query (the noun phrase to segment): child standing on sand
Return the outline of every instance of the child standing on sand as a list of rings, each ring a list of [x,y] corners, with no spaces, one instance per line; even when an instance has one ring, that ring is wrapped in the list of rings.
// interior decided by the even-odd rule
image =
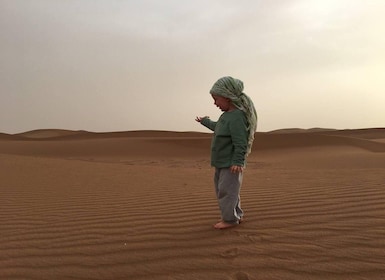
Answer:
[[[210,120],[208,116],[202,117],[196,117],[196,121],[199,122],[214,132],[211,148],[211,164],[215,169],[214,180],[215,188],[222,219],[214,225],[214,228],[219,229],[229,228],[238,225],[241,221],[243,216],[243,212],[240,205],[240,189],[247,156],[251,151],[257,124],[257,116],[255,108],[252,101],[243,91],[243,82],[237,79],[228,76],[219,79],[212,87],[210,93],[214,99],[214,103],[223,113],[220,117],[217,122]]]

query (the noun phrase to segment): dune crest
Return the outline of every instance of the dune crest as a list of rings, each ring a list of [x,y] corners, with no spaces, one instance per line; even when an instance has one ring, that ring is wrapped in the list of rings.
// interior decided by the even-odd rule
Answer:
[[[51,130],[37,130],[15,135],[5,135],[0,140],[4,140],[0,146],[0,153],[10,154],[57,157],[124,157],[140,156],[151,157],[188,157],[194,155],[209,156],[212,133],[159,131],[131,131],[98,133],[85,131]],[[256,133],[253,148],[254,152],[279,149],[300,149],[306,147],[352,147],[374,152],[385,152],[385,146],[383,142],[377,140],[385,139],[385,129],[366,129],[368,130],[313,132],[315,133]],[[250,156],[253,157],[255,153]]]

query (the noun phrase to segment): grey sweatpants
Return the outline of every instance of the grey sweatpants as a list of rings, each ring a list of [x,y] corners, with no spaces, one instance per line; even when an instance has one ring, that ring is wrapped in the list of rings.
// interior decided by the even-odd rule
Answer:
[[[243,211],[240,204],[240,190],[242,182],[243,174],[241,173],[231,173],[230,168],[215,168],[214,182],[216,195],[218,200],[219,206],[221,212],[222,220],[227,223],[234,224],[239,222],[243,215]]]

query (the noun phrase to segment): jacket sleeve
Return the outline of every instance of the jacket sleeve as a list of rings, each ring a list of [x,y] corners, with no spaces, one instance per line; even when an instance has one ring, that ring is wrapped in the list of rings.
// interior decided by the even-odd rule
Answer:
[[[218,122],[211,121],[210,118],[206,117],[207,118],[203,118],[201,122],[202,125],[213,131],[215,131],[216,123]]]
[[[245,164],[247,150],[248,138],[248,133],[247,122],[246,118],[243,114],[242,117],[237,118],[233,120],[230,124],[230,131],[234,150],[231,165],[244,166]]]

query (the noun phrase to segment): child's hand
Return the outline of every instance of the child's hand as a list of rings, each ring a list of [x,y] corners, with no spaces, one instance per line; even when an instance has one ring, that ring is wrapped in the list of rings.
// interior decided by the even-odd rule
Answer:
[[[242,173],[243,171],[243,166],[238,166],[234,165],[230,167],[231,174],[232,173]]]
[[[203,116],[205,117],[196,117],[196,119],[195,120],[200,123],[201,123],[202,120],[206,118],[210,118],[207,116]]]

